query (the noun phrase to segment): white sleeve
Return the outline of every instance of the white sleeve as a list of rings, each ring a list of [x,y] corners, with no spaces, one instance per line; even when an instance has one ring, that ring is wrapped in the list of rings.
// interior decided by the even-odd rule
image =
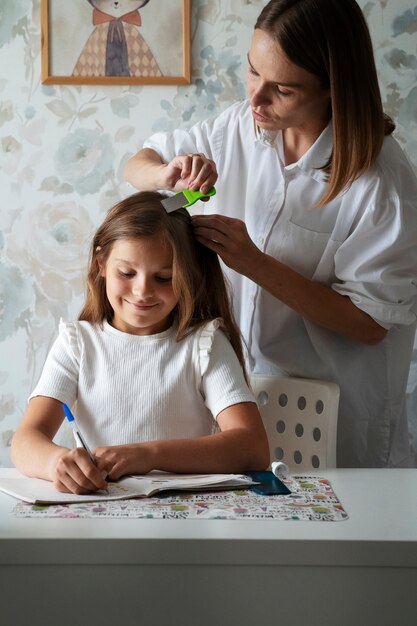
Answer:
[[[398,196],[381,197],[381,193],[376,192],[373,201],[366,209],[355,229],[339,248],[335,256],[335,272],[340,282],[331,286],[335,291],[350,298],[355,305],[367,313],[384,327],[388,329],[395,324],[411,324],[415,322],[417,314],[417,212],[414,198],[405,198],[402,202]]]
[[[77,398],[79,368],[80,360],[80,352],[79,335],[75,324],[61,322],[59,328],[59,334],[52,347],[47,357],[39,380],[29,399],[38,396],[45,396],[54,398],[71,406]]]
[[[217,162],[219,153],[225,134],[223,131],[225,123],[224,115],[218,117],[212,117],[196,124],[188,130],[182,129],[177,129],[169,133],[160,132],[156,133],[144,142],[143,147],[152,149],[158,153],[165,163],[169,162],[176,156],[185,154],[198,152]]]
[[[202,391],[206,405],[214,417],[227,407],[243,402],[255,402],[255,398],[246,383],[241,366],[230,342],[214,320],[202,330],[200,342],[200,359],[202,379]]]

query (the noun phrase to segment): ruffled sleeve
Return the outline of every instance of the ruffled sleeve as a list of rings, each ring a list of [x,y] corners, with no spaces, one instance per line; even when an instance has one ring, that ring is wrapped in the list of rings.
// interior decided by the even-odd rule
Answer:
[[[201,391],[205,404],[215,418],[224,409],[235,404],[246,402],[255,402],[254,398],[245,381],[243,371],[235,352],[223,328],[223,322],[222,318],[216,318],[205,325],[199,332],[197,341],[199,366],[201,381]]]
[[[72,355],[75,362],[79,367],[80,362],[81,352],[80,342],[78,330],[76,324],[73,322],[67,322],[61,318],[59,324],[59,333],[64,335],[68,343],[69,350]]]
[[[202,329],[199,334],[198,341],[198,354],[201,378],[207,371],[210,360],[210,355],[212,350],[214,338],[217,329],[221,327],[222,321],[219,317],[207,323]]]
[[[77,322],[72,323],[68,323],[61,320],[59,326],[59,333],[47,357],[39,380],[29,399],[38,395],[54,398],[71,406],[77,398],[79,373],[82,351],[80,343],[81,340]]]

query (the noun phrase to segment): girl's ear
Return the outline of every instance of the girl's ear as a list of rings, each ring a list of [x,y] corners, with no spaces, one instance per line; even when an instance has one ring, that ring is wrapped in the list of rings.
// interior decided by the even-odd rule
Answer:
[[[95,250],[96,255],[96,259],[100,272],[100,276],[105,277],[105,264],[100,254],[101,248],[100,246],[97,246]]]

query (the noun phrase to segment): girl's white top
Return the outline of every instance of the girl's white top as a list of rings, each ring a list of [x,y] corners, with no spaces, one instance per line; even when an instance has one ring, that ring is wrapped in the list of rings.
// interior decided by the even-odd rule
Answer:
[[[415,330],[417,306],[417,179],[394,137],[386,137],[381,153],[372,168],[329,204],[319,209],[314,208],[326,189],[325,175],[319,168],[326,164],[332,149],[332,127],[328,126],[314,144],[298,162],[284,166],[282,132],[255,134],[250,105],[245,101],[232,106],[218,116],[197,124],[188,131],[180,129],[168,134],[158,133],[145,142],[144,146],[156,150],[166,163],[178,154],[202,152],[215,161],[220,176],[216,184],[217,194],[207,202],[194,205],[193,212],[218,213],[244,220],[253,241],[262,251],[286,264],[307,278],[327,286],[345,296],[389,331],[386,338],[376,346],[365,345],[325,329],[304,318],[246,277],[225,268],[233,287],[235,314],[248,350],[248,365],[255,372],[315,378],[337,382],[341,388],[338,436],[338,465],[343,466],[395,466],[409,463],[410,450],[406,414],[405,393]]]
[[[117,330],[105,322],[102,328],[84,321],[69,323],[61,322],[58,336],[47,358],[39,382],[30,397],[43,396],[52,397],[71,406],[76,402],[74,413],[78,425],[90,447],[175,438],[191,438],[210,434],[216,430],[216,416],[224,409],[239,402],[254,402],[254,397],[246,385],[241,367],[229,341],[220,329],[218,320],[214,320],[195,333],[178,342],[174,328],[155,335],[145,336],[131,335]]]

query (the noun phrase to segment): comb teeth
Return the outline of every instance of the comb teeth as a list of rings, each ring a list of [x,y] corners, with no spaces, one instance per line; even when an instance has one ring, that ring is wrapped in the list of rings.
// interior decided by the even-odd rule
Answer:
[[[165,199],[161,200],[161,203],[165,209],[169,213],[175,211],[185,206],[189,202],[184,193],[180,192],[175,195]]]

